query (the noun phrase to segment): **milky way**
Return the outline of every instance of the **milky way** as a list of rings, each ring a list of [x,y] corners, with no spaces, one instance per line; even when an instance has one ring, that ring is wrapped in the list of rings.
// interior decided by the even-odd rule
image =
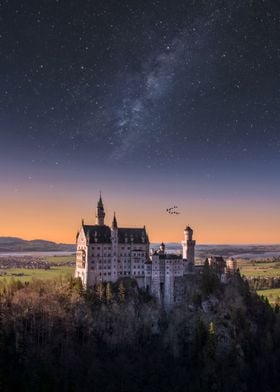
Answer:
[[[35,166],[62,167],[66,171],[76,167],[87,170],[114,166],[124,170],[154,168],[160,172],[170,169],[180,171],[183,166],[190,172],[206,173],[227,170],[231,173],[250,167],[253,172],[260,169],[272,172],[279,166],[280,149],[279,134],[279,6],[273,1],[155,1],[149,2],[83,1],[45,1],[37,2],[1,1],[1,8],[1,123],[1,160],[19,161],[32,170]]]

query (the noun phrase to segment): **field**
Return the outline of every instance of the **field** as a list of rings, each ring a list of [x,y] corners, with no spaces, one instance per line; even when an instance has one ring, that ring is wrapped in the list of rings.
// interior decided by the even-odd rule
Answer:
[[[279,277],[280,275],[280,263],[279,261],[273,262],[257,262],[241,259],[239,260],[238,261],[238,265],[240,269],[242,275],[244,275],[247,277],[253,277],[251,276],[258,277]]]
[[[48,262],[50,269],[45,269],[13,268],[7,268],[1,271],[0,282],[4,280],[8,281],[12,279],[19,280],[23,282],[27,282],[33,279],[51,279],[58,278],[62,276],[69,275],[67,276],[73,275],[75,268],[73,264],[75,260],[75,255],[69,256],[50,256],[44,257],[44,261]]]
[[[276,304],[274,303],[279,302],[280,298],[280,288],[278,288],[274,289],[260,290],[257,291],[258,295],[263,296],[267,298],[271,304]]]
[[[74,263],[75,261],[75,255],[70,255],[66,256],[65,255],[61,256],[47,256],[43,259],[46,260],[48,263],[53,264],[64,264],[68,262],[70,262]]]
[[[262,261],[256,261],[241,259],[237,262],[240,269],[241,274],[249,278],[275,278],[280,277],[280,262],[279,258],[272,261],[266,261],[260,262]],[[280,288],[268,288],[270,289],[257,290],[258,295],[266,297],[273,306],[276,302],[280,302]]]

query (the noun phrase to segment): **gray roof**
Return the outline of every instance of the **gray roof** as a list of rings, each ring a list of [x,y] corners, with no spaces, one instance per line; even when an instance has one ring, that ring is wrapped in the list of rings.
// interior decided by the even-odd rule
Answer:
[[[119,243],[133,242],[134,243],[149,243],[149,241],[145,228],[119,228],[118,231],[118,239]]]
[[[214,260],[216,262],[223,262],[225,261],[223,257],[221,256],[211,256],[207,257],[207,260],[210,259]]]
[[[159,258],[162,259],[182,259],[182,256],[177,254],[170,254],[167,253],[163,254],[159,254]]]
[[[89,238],[89,242],[92,243],[111,243],[111,230],[109,226],[103,225],[83,225],[83,227],[86,237]]]
[[[84,232],[90,243],[111,243],[111,227],[104,225],[83,225]],[[118,228],[118,242],[121,243],[147,244],[149,241],[145,228]]]

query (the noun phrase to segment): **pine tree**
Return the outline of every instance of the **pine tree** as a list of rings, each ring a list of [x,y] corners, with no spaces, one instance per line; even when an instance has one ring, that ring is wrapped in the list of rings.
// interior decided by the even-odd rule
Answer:
[[[214,323],[211,321],[209,325],[208,332],[208,337],[207,352],[209,357],[213,359],[214,359],[215,355],[216,347],[216,343],[215,328]]]
[[[112,292],[111,283],[109,282],[107,282],[106,287],[106,299],[107,303],[110,303],[111,302],[113,297]]]
[[[97,284],[95,291],[97,299],[101,302],[103,301],[104,297],[104,287],[102,282],[101,282]]]
[[[209,334],[210,336],[215,334],[215,330],[214,323],[211,321],[209,325]]]
[[[120,302],[124,302],[125,298],[125,288],[123,282],[124,281],[120,281],[118,288],[118,297]]]
[[[271,354],[273,351],[273,341],[272,336],[270,332],[271,331],[268,331],[264,339],[263,346],[263,350],[264,354],[271,355]]]
[[[84,293],[84,289],[81,278],[75,278],[72,282],[72,290],[73,288],[75,292],[76,291],[81,297]]]

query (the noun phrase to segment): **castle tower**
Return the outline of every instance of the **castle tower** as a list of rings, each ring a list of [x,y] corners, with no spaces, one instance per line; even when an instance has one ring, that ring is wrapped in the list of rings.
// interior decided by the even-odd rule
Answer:
[[[114,215],[112,223],[112,230],[117,230],[118,228],[116,216],[116,215],[114,211]]]
[[[162,242],[160,246],[159,250],[161,254],[165,254],[165,244]]]
[[[100,192],[100,197],[98,203],[97,202],[96,215],[96,225],[99,225],[104,226],[105,213],[102,199],[101,194]]]
[[[195,263],[195,246],[196,242],[197,241],[193,240],[193,231],[188,225],[184,231],[184,241],[182,241],[183,253],[183,259],[188,261],[187,262],[188,267],[189,267]]]
[[[116,216],[114,211],[114,215],[111,227],[111,242],[112,246],[111,267],[112,274],[111,277],[112,281],[116,281],[118,276],[118,250],[118,226]]]

